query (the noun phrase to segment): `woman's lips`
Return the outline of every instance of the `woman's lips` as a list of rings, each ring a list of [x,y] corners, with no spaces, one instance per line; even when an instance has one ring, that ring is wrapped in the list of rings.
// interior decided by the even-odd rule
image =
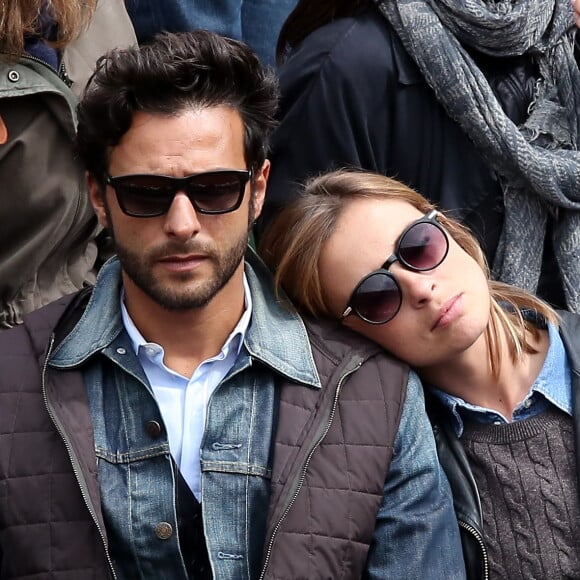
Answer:
[[[446,302],[440,310],[436,321],[431,330],[435,330],[449,325],[462,313],[463,295],[462,293],[456,295]]]

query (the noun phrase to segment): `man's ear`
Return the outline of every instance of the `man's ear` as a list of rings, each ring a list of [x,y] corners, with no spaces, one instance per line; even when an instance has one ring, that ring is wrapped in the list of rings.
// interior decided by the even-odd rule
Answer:
[[[253,181],[253,193],[252,197],[253,209],[253,216],[254,220],[257,220],[261,213],[265,199],[267,183],[270,169],[270,161],[266,159],[261,169],[255,174]]]
[[[106,186],[102,186],[91,173],[87,172],[86,176],[89,189],[89,197],[94,210],[100,224],[105,228],[109,227],[105,205],[105,190]]]

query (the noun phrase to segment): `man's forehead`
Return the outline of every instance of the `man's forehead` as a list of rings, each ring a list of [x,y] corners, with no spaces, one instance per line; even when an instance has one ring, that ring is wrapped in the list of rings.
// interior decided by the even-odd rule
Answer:
[[[157,172],[162,169],[178,176],[181,172],[185,175],[198,171],[222,168],[244,168],[244,127],[239,113],[231,107],[221,107],[191,108],[172,115],[140,111],[135,114],[131,125],[118,144],[110,150],[110,160],[111,172],[115,165],[121,165],[123,170],[137,172],[136,168],[143,172]]]

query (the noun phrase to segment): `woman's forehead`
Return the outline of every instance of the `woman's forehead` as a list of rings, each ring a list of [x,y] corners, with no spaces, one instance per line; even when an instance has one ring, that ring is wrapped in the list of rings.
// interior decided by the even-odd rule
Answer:
[[[319,264],[322,281],[333,279],[339,269],[341,273],[341,281],[350,286],[370,271],[381,266],[394,249],[395,245],[403,230],[414,220],[421,218],[423,214],[409,203],[399,200],[387,200],[370,198],[352,200],[344,209],[333,232],[322,248]]]
[[[337,222],[333,236],[344,238],[345,242],[353,241],[357,245],[365,243],[371,247],[379,247],[384,248],[389,245],[393,246],[403,231],[409,224],[424,216],[419,210],[407,202],[400,200],[373,198],[361,198],[349,202],[343,210]]]

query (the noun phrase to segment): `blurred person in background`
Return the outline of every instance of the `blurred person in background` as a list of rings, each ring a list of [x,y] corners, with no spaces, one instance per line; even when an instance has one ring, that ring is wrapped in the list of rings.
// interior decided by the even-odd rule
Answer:
[[[400,179],[468,225],[480,240],[495,277],[541,295],[551,303],[580,312],[580,155],[578,149],[580,118],[580,73],[574,57],[574,22],[570,0],[517,0],[506,2],[451,0],[431,1],[301,0],[282,28],[278,44],[282,98],[279,116],[280,125],[273,135],[272,169],[265,206],[257,233],[295,196],[297,182],[332,168],[359,167]]]
[[[146,42],[152,39],[155,34],[162,31],[175,32],[203,29],[210,30],[222,35],[244,41],[256,52],[263,64],[275,65],[275,48],[279,32],[283,23],[296,4],[296,0],[126,0],[126,5],[135,27],[140,42]]]
[[[122,3],[113,0],[88,0],[34,0],[27,2],[8,0],[0,3],[0,220],[0,328],[7,328],[21,322],[24,314],[94,281],[97,247],[95,240],[99,228],[89,200],[84,167],[75,155],[73,141],[75,135],[77,98],[104,45],[125,44],[135,40],[131,25]],[[69,66],[76,84],[67,73]],[[129,28],[118,28],[122,21]],[[95,25],[91,20],[95,14]]]

